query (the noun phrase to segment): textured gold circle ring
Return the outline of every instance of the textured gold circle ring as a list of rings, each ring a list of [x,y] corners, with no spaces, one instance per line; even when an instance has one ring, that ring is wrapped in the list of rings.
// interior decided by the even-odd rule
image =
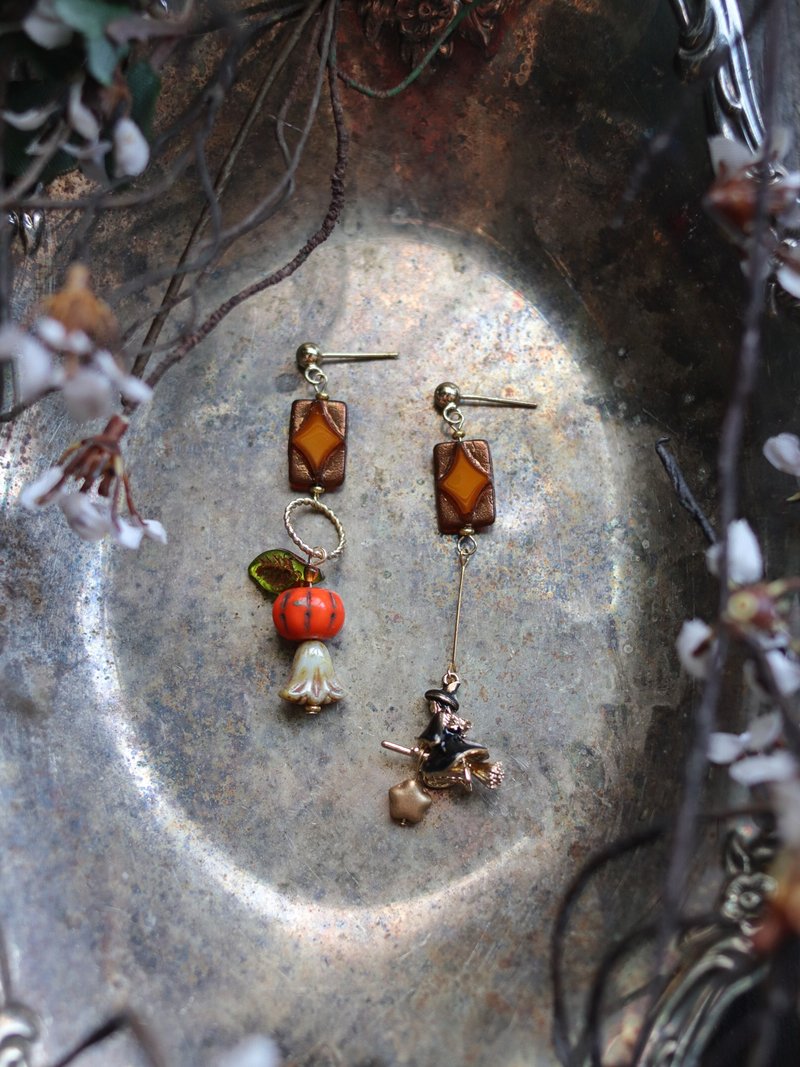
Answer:
[[[292,499],[284,511],[284,523],[289,536],[295,545],[308,555],[310,564],[321,564],[338,557],[342,552],[346,544],[346,535],[341,522],[332,510],[318,500],[310,497]],[[334,527],[338,536],[338,542],[335,549],[330,552],[320,547],[312,547],[305,543],[297,533],[292,524],[292,516],[299,508],[308,508],[324,516]]]

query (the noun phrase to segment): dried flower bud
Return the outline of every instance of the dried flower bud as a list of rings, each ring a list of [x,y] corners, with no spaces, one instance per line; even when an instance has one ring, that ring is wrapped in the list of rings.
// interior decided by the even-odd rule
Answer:
[[[93,293],[90,286],[89,272],[85,265],[75,262],[68,268],[64,285],[61,290],[42,301],[42,308],[47,316],[59,321],[68,332],[81,331],[94,341],[100,348],[112,347],[119,334],[117,319],[110,307]]]

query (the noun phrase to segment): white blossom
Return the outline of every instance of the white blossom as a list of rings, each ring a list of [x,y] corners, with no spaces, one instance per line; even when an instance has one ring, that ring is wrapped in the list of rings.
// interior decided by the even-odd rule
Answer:
[[[766,458],[775,468],[785,473],[800,476],[800,438],[795,434],[784,432],[768,439],[763,446],[763,453]]]
[[[776,271],[776,278],[780,285],[792,296],[796,299],[800,299],[800,247],[784,240],[775,250],[775,257],[779,265]]]
[[[66,352],[80,356],[88,355],[94,348],[94,344],[86,333],[79,329],[68,331],[61,321],[49,316],[43,316],[36,321],[34,329],[39,338],[57,352]]]
[[[141,518],[134,503],[130,481],[120,450],[120,442],[129,428],[129,419],[115,413],[108,420],[103,430],[74,444],[65,454],[64,464],[50,468],[20,492],[20,503],[30,511],[55,502],[63,513],[70,528],[86,541],[95,542],[107,536],[122,547],[137,550],[145,538],[163,544],[167,543],[167,533],[160,521]],[[110,392],[110,381],[98,371],[83,366],[71,381],[85,380],[89,374],[94,374]],[[120,513],[121,505],[128,512],[124,518]]]
[[[791,754],[784,750],[778,750],[770,753],[753,755],[732,764],[729,770],[731,777],[740,784],[747,786],[752,786],[774,782],[786,781],[796,776],[798,769],[797,762]]]
[[[91,143],[97,143],[100,135],[100,125],[92,111],[84,104],[82,99],[83,81],[72,83],[69,93],[67,108],[67,115],[72,129]]]
[[[148,164],[150,152],[148,142],[135,122],[131,118],[123,117],[116,124],[113,131],[113,141],[115,165],[115,173],[119,176],[128,176],[135,177],[143,173]]]
[[[44,316],[37,320],[34,327],[39,337],[47,344],[57,351],[60,351],[65,345],[67,334],[66,328],[60,320],[48,316]]]
[[[103,350],[99,350],[94,355],[93,360],[95,364],[108,378],[111,383],[116,386],[125,399],[135,404],[146,403],[152,396],[152,388],[139,378],[128,374],[121,368],[110,352]]]
[[[118,544],[123,547],[136,550],[140,547],[144,534],[144,530],[142,526],[132,524],[121,518],[117,518],[112,524],[110,532],[113,540]]]
[[[86,145],[74,145],[68,142],[61,145],[59,149],[72,157],[81,161],[87,161],[97,166],[102,164],[104,157],[112,147],[111,142],[105,140],[87,143]]]
[[[33,9],[23,21],[22,26],[26,34],[37,44],[46,49],[54,49],[67,45],[72,38],[73,32],[72,28],[67,25],[57,13],[53,0],[38,0]]]
[[[87,493],[75,492],[61,496],[58,501],[59,506],[64,514],[71,529],[82,539],[89,542],[96,542],[113,531],[110,510],[110,506],[107,501],[93,499]]]
[[[22,488],[18,499],[20,504],[28,510],[36,510],[42,506],[39,499],[55,487],[64,475],[64,469],[60,466],[55,466],[48,469],[37,479]]]
[[[780,739],[783,723],[781,712],[775,711],[757,717],[751,722],[747,731],[738,735],[716,731],[710,735],[707,756],[710,762],[723,765],[731,763],[747,752],[758,752],[771,747]]]
[[[710,664],[710,655],[712,644],[713,630],[702,620],[696,618],[684,621],[676,641],[676,646],[681,666],[693,677],[701,680],[707,677]]]
[[[785,653],[779,650],[771,650],[765,653],[765,657],[772,675],[775,685],[780,693],[784,696],[791,696],[800,689],[800,665],[789,659]]]
[[[94,348],[94,344],[86,333],[82,330],[72,330],[67,333],[64,342],[63,347],[65,351],[80,356],[90,354]]]
[[[113,540],[120,546],[134,550],[138,549],[144,539],[149,539],[162,544],[167,544],[167,533],[162,524],[156,520],[141,520],[141,523],[128,521],[120,516],[112,521],[110,533]]]
[[[728,138],[723,135],[717,135],[709,139],[709,152],[714,172],[718,174],[723,170],[730,174],[753,167],[757,164],[759,156],[746,147],[741,141]]]
[[[134,550],[138,549],[145,538],[164,544],[168,543],[166,531],[160,521],[124,518],[111,512],[111,505],[108,499],[94,497],[86,492],[61,490],[47,503],[56,502],[65,516],[70,527],[82,539],[88,542],[96,542],[107,536],[122,547]],[[55,487],[63,476],[64,470],[58,466],[50,469],[20,492],[19,503],[29,510],[35,510],[41,506],[41,497]]]
[[[749,737],[747,733],[740,735],[722,732],[715,732],[710,735],[707,756],[708,760],[714,764],[725,765],[732,763],[746,752]]]
[[[785,782],[795,777],[800,769],[794,756],[786,750],[772,747],[780,740],[782,729],[782,718],[780,712],[775,711],[759,717],[752,721],[749,730],[739,735],[717,732],[711,734],[707,754],[708,759],[715,764],[729,765],[729,774],[739,784],[750,787],[775,782]]]
[[[132,375],[124,375],[118,384],[122,396],[128,401],[134,404],[140,404],[148,402],[152,396],[153,388],[139,378]]]
[[[750,751],[759,751],[770,747],[778,741],[782,733],[783,727],[783,718],[780,711],[772,711],[757,717],[751,721],[748,732],[748,747]]]
[[[271,1039],[262,1035],[252,1035],[241,1041],[220,1060],[218,1067],[280,1067],[282,1059],[279,1049],[275,1042]]]
[[[787,171],[779,165],[791,149],[792,133],[788,127],[778,125],[772,133],[769,145],[764,145],[759,152],[753,152],[739,141],[720,135],[709,138],[709,151],[715,175],[721,178],[755,175],[760,162],[764,159],[774,168],[778,168],[769,185],[769,191],[773,202],[783,200],[788,211],[794,210],[794,198],[800,190],[800,173]]]
[[[167,533],[162,523],[157,520],[142,520],[144,525],[143,533],[145,537],[165,545],[167,542]]]
[[[77,421],[86,421],[101,417],[109,412],[113,404],[113,393],[111,383],[105,375],[90,365],[78,369],[72,376],[68,377],[63,387],[63,394],[68,411]]]
[[[729,580],[737,584],[749,584],[760,580],[763,574],[763,559],[756,537],[746,520],[738,519],[730,523],[727,534],[727,567]],[[711,546],[706,553],[706,560],[709,571],[715,576],[719,576],[719,566],[722,550],[722,544],[718,543]]]
[[[50,388],[59,384],[63,379],[63,373],[60,367],[55,365],[49,352],[40,342],[29,333],[12,324],[0,328],[0,361],[14,361],[17,380],[18,398],[21,403],[28,403]]]
[[[27,109],[23,112],[15,112],[7,110],[0,111],[0,115],[7,124],[21,131],[31,131],[39,128],[55,110],[55,105],[51,104],[43,107]]]

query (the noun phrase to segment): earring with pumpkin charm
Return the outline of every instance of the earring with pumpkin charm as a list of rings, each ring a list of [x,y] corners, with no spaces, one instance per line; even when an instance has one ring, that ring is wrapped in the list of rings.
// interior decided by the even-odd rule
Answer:
[[[323,353],[317,344],[303,343],[296,352],[296,365],[314,391],[312,399],[298,399],[292,403],[288,440],[288,472],[290,488],[309,493],[290,501],[284,512],[284,523],[288,536],[303,556],[284,549],[271,549],[258,555],[247,568],[250,576],[263,592],[274,599],[272,617],[279,636],[298,643],[289,680],[280,691],[281,698],[315,715],[325,706],[341,700],[345,693],[334,673],[332,658],[325,643],[337,635],[345,622],[345,608],[339,593],[319,586],[323,580],[322,567],[339,559],[347,543],[344,528],[333,510],[321,501],[322,494],[339,489],[345,481],[347,453],[347,404],[331,399],[326,391],[327,377],[320,365],[324,361],[345,361],[396,358],[396,353],[367,354]],[[310,510],[329,520],[339,539],[332,550],[307,544],[295,529],[294,516],[297,511]]]

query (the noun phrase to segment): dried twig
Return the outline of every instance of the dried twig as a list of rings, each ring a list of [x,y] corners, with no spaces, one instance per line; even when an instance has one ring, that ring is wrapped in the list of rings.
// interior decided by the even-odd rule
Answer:
[[[330,43],[334,26],[338,0],[329,0],[328,5],[326,34],[323,42],[328,64],[328,79],[331,105],[336,133],[336,161],[331,181],[331,199],[322,223],[288,263],[266,277],[246,287],[223,303],[165,359],[147,379],[147,384],[154,388],[168,370],[179,362],[213,331],[228,314],[246,300],[291,276],[328,237],[338,221],[344,202],[344,177],[347,165],[349,141],[342,107],[338,91],[335,67],[330,52]]]
[[[118,1034],[127,1032],[131,1033],[146,1056],[151,1067],[166,1067],[166,1061],[162,1056],[150,1031],[135,1014],[129,1011],[124,1011],[106,1021],[83,1039],[67,1054],[54,1063],[52,1067],[67,1067],[85,1052],[100,1045]]]
[[[289,37],[271,65],[242,122],[214,183],[214,190],[217,204],[221,199],[233,174],[236,162],[256,119],[261,112],[267,96],[305,29],[310,19],[318,9],[321,0],[313,0],[307,6]],[[158,313],[151,324],[133,367],[133,373],[142,376],[169,313],[176,305],[183,279],[183,271],[205,225],[208,217],[208,202],[200,212],[162,300]]]
[[[679,503],[691,516],[698,524],[709,544],[714,544],[717,539],[713,527],[694,496],[676,459],[666,446],[669,442],[669,438],[662,438],[657,441],[655,447],[656,452],[663,465],[675,492]]]

